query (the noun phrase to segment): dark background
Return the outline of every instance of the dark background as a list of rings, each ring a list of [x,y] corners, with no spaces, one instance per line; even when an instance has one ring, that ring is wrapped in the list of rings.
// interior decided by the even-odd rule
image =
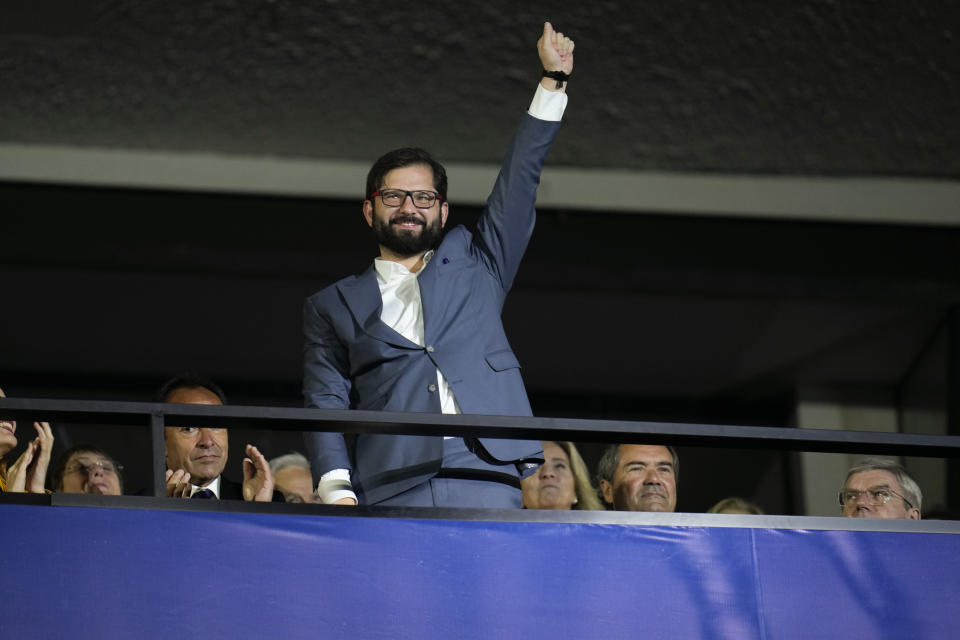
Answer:
[[[578,40],[571,104],[548,165],[588,169],[838,177],[909,177],[955,181],[960,175],[958,7],[950,2],[889,6],[871,2],[675,3],[420,3],[280,2],[9,2],[0,25],[0,143],[97,149],[190,152],[369,162],[385,150],[403,144],[422,144],[446,162],[499,163],[520,106],[527,105],[538,71],[532,44],[545,16]],[[960,226],[951,225],[889,224],[709,216],[639,210],[614,212],[541,207],[536,232],[503,315],[537,415],[790,426],[801,390],[817,387],[950,414],[960,282]],[[301,300],[336,279],[366,267],[376,250],[360,218],[359,201],[177,190],[124,189],[8,180],[0,182],[0,283],[0,385],[12,396],[148,400],[164,378],[188,369],[216,378],[234,403],[300,405]],[[789,454],[684,449],[679,508],[696,512],[733,493],[757,500],[771,512],[797,512],[798,478]],[[61,428],[57,447],[93,438],[126,462],[132,488],[148,457],[140,429],[103,432]],[[239,448],[249,437],[273,457],[299,445],[299,436],[234,433],[230,469],[239,477]],[[479,209],[454,203],[453,222],[471,222]],[[600,450],[587,444],[583,453],[592,463]]]
[[[508,333],[521,362],[536,415],[786,426],[792,423],[798,385],[807,384],[876,391],[895,403],[919,358],[942,331],[957,287],[957,230],[943,229],[618,215],[567,211],[542,211],[534,239],[504,312]],[[9,219],[1,243],[6,299],[16,301],[4,315],[4,387],[8,395],[148,400],[165,377],[184,370],[199,370],[218,380],[233,403],[299,406],[301,353],[300,312],[303,298],[341,275],[364,268],[376,250],[354,204],[282,198],[6,185],[0,194],[19,211],[32,212]],[[793,509],[787,454],[684,449],[681,509],[702,510],[727,493],[746,494],[775,512]],[[146,466],[145,430],[134,436],[113,432],[106,441],[94,431],[88,436],[127,459],[129,485],[136,484],[136,465]],[[233,434],[232,471],[239,476],[240,446],[250,438],[271,457],[300,446],[299,435]],[[927,389],[934,404],[943,401],[946,367]],[[583,453],[591,462],[599,456],[599,448],[586,446]],[[61,435],[76,443],[82,428]],[[476,210],[460,211],[457,218],[472,220]],[[66,209],[80,205],[84,214],[66,215]]]

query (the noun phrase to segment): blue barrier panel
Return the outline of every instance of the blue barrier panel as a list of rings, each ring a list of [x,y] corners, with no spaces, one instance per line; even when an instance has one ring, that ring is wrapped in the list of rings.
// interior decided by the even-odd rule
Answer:
[[[5,532],[0,567],[4,582],[2,636],[13,638],[458,638],[550,637],[569,638],[960,638],[960,536],[944,534],[730,528],[393,519],[185,511],[0,505]]]

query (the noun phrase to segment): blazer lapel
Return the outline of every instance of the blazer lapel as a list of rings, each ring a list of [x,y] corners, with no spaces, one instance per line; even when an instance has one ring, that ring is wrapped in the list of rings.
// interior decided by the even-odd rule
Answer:
[[[437,320],[435,304],[439,273],[438,265],[436,264],[437,258],[436,253],[431,260],[417,277],[421,300],[423,315],[425,344],[432,344],[432,335],[433,321]]]
[[[348,309],[358,323],[367,334],[377,339],[397,347],[420,349],[418,345],[408,340],[382,322],[380,316],[382,301],[375,270],[372,265],[362,274],[353,280],[336,285]]]

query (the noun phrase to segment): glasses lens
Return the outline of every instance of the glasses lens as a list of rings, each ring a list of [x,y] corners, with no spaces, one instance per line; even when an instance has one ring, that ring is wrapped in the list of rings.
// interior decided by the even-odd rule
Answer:
[[[430,191],[415,191],[413,194],[413,199],[416,206],[422,208],[428,208],[434,204],[436,197],[434,193]]]
[[[873,492],[868,490],[846,490],[841,493],[841,504],[848,507],[851,507],[856,505],[862,496],[866,496],[868,505],[876,506],[878,503]]]
[[[391,206],[398,206],[407,193],[403,191],[391,190],[383,190],[381,193],[381,198],[384,205]]]

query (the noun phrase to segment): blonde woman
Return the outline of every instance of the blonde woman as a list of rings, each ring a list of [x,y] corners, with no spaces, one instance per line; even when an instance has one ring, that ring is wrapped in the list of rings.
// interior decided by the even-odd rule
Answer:
[[[543,441],[545,463],[536,472],[522,481],[522,493],[523,507],[528,509],[589,510],[604,510],[596,491],[590,481],[586,465],[573,443],[568,441]]]
[[[742,498],[736,497],[731,497],[722,500],[711,507],[707,513],[731,514],[754,515],[764,515],[763,510],[757,505]]]

